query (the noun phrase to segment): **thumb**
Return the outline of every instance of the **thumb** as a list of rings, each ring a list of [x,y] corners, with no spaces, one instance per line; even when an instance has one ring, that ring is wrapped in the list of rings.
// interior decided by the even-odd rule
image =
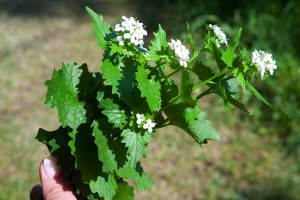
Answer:
[[[41,182],[44,198],[46,200],[76,200],[76,198],[72,190],[72,187],[68,181],[62,174],[60,170],[57,167],[57,162],[56,158],[52,157],[48,157],[50,158],[45,158],[40,166],[40,176]]]

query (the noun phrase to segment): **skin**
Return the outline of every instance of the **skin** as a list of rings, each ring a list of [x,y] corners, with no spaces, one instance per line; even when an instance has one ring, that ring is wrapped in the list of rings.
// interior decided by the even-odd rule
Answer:
[[[72,188],[68,180],[64,177],[63,176],[61,172],[57,167],[57,162],[56,158],[52,157],[51,157],[44,159],[42,163],[40,165],[39,170],[41,185],[37,185],[33,187],[30,193],[30,200],[42,200],[40,199],[49,200],[76,200],[76,198],[72,190]]]

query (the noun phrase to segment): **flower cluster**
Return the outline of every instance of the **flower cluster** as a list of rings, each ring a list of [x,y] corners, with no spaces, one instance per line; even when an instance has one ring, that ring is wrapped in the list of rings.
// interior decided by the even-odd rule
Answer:
[[[227,47],[228,43],[227,45],[227,39],[225,34],[221,29],[219,26],[215,25],[213,25],[209,24],[209,26],[214,32],[214,33],[218,38],[218,42],[217,44],[219,48],[220,44],[225,44]]]
[[[173,40],[172,38],[170,43],[168,43],[168,44],[171,50],[174,50],[177,57],[178,57],[180,65],[186,67],[187,67],[187,62],[189,59],[189,53],[190,53],[188,49],[183,45],[182,45],[180,40]]]
[[[260,51],[256,50],[252,53],[252,64],[256,66],[258,70],[261,74],[262,80],[266,71],[270,71],[269,72],[272,76],[274,71],[277,68],[276,63],[272,58],[272,54],[264,52],[265,51],[259,50]]]
[[[121,32],[121,35],[117,36],[117,40],[119,41],[119,45],[124,46],[124,43],[127,39],[131,43],[135,45],[143,46],[144,42],[143,40],[145,35],[147,35],[147,31],[143,29],[143,23],[141,23],[137,20],[136,20],[132,17],[128,18],[124,16],[122,17],[124,21],[121,22],[121,24],[116,24],[115,27],[115,31],[117,32]]]
[[[154,127],[155,127],[156,124],[151,121],[153,120],[149,119],[146,120],[144,114],[136,114],[137,121],[135,122],[139,125],[142,125],[144,129],[146,129],[149,131],[147,132],[152,132]]]

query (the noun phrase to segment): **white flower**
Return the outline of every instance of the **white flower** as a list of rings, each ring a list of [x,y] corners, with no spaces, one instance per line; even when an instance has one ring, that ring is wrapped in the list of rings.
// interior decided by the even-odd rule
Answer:
[[[272,54],[264,52],[265,51],[259,50],[255,50],[252,54],[252,64],[256,66],[258,70],[261,74],[262,80],[264,76],[264,73],[265,75],[266,71],[269,71],[270,74],[273,75],[275,69],[277,69],[276,63],[272,58]]]
[[[172,38],[170,43],[168,43],[168,44],[171,50],[175,50],[174,51],[179,60],[180,65],[186,67],[187,67],[187,63],[189,59],[189,50],[183,45],[182,45],[181,41],[177,39],[178,40],[173,40]]]
[[[116,24],[115,27],[115,31],[117,32],[124,31],[124,28],[119,25],[121,24]]]
[[[120,35],[117,37],[117,39],[119,41],[119,45],[121,45],[123,46],[125,41],[129,42],[137,46],[140,45],[138,46],[142,47],[144,43],[143,38],[147,35],[147,31],[143,29],[143,23],[141,23],[137,20],[136,20],[132,17],[128,18],[124,16],[122,18],[124,21],[121,22],[121,24],[116,24],[115,26],[115,30],[116,32],[120,32]],[[121,40],[118,37],[123,37],[122,38],[122,40]],[[122,41],[121,43],[120,42],[121,41]]]
[[[154,127],[155,127],[156,124],[152,122],[151,118],[150,120],[149,118],[143,126],[144,129],[148,129],[148,132],[152,132]]]
[[[119,41],[119,45],[122,46],[124,46],[124,42],[122,37],[121,36],[117,36],[117,40]]]
[[[138,124],[143,124],[141,123],[145,121],[145,117],[144,114],[136,114],[137,121],[135,122]]]
[[[218,38],[218,41],[220,44],[219,44],[217,43],[218,46],[221,46],[219,45],[221,44],[225,44],[227,47],[228,43],[227,45],[227,39],[225,34],[221,29],[219,26],[215,25],[213,25],[209,24],[209,28],[210,26],[211,30],[212,28],[215,34]]]

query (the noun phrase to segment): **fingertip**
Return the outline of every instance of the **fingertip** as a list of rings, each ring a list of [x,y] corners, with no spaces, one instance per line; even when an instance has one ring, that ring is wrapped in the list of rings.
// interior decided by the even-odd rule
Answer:
[[[40,166],[40,176],[42,187],[43,195],[46,200],[61,200],[65,199],[72,200],[76,200],[75,196],[72,190],[72,187],[66,178],[62,175],[61,171],[57,168],[57,159],[53,157],[49,157],[44,159]]]

